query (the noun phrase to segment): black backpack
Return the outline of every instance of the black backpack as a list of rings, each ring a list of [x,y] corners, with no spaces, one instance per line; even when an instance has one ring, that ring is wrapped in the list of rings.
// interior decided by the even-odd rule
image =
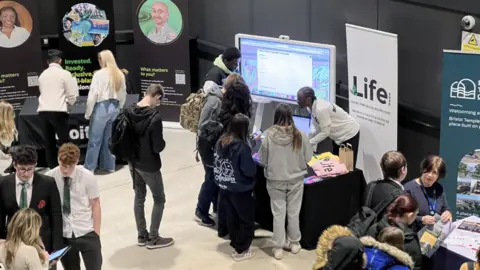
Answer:
[[[137,147],[135,137],[135,131],[131,120],[127,111],[125,110],[119,113],[112,125],[112,132],[111,137],[109,143],[109,148],[112,154],[118,159],[129,162],[130,161],[134,161],[136,158],[136,151]]]
[[[367,232],[372,226],[383,218],[382,214],[391,203],[399,196],[405,193],[404,191],[400,190],[394,190],[391,194],[391,198],[387,200],[381,202],[373,208],[373,209],[369,207],[375,188],[379,181],[368,183],[365,193],[366,194],[365,199],[364,205],[350,221],[347,226],[353,234],[355,236],[359,238],[365,236]]]

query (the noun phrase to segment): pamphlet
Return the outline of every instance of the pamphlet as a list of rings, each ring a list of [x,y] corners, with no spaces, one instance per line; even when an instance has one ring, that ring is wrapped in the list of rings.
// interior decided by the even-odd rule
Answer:
[[[480,246],[480,218],[472,216],[465,219],[455,222],[457,225],[456,229],[449,235],[442,245],[449,250],[454,252],[467,258],[471,260],[476,261],[476,254]]]
[[[436,223],[435,224],[423,227],[418,234],[420,241],[421,250],[422,254],[429,258],[433,256],[433,254],[437,251],[441,244],[448,236],[454,229],[455,227],[451,222],[443,223],[440,216],[437,213],[435,216]]]

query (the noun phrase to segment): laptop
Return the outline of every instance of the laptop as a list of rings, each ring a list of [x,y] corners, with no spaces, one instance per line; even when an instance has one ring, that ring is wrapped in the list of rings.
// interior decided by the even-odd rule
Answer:
[[[293,118],[296,128],[307,134],[310,133],[310,129],[311,119],[310,117],[294,115]]]

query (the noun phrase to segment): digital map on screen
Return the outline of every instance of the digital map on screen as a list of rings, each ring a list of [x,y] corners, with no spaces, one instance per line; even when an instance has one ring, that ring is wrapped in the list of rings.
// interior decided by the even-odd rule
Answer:
[[[310,46],[287,44],[283,42],[255,40],[253,39],[241,38],[240,43],[240,49],[242,53],[241,66],[240,72],[250,89],[252,94],[262,96],[296,101],[297,97],[297,92],[301,87],[310,86],[315,90],[317,98],[321,98],[326,100],[330,100],[330,85],[335,82],[330,82],[330,49]]]

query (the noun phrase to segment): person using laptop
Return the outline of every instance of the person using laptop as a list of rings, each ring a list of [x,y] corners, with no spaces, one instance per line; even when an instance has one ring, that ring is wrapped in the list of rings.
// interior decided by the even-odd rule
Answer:
[[[354,166],[355,168],[357,158],[360,134],[360,126],[358,122],[340,107],[325,100],[316,98],[314,90],[310,87],[304,87],[299,90],[297,95],[299,107],[305,108],[310,112],[312,120],[311,131],[308,135],[313,149],[316,149],[317,144],[323,141],[327,138],[331,138],[333,141],[333,148],[332,153],[335,155],[339,155],[340,146],[342,145],[351,144],[354,155]]]

